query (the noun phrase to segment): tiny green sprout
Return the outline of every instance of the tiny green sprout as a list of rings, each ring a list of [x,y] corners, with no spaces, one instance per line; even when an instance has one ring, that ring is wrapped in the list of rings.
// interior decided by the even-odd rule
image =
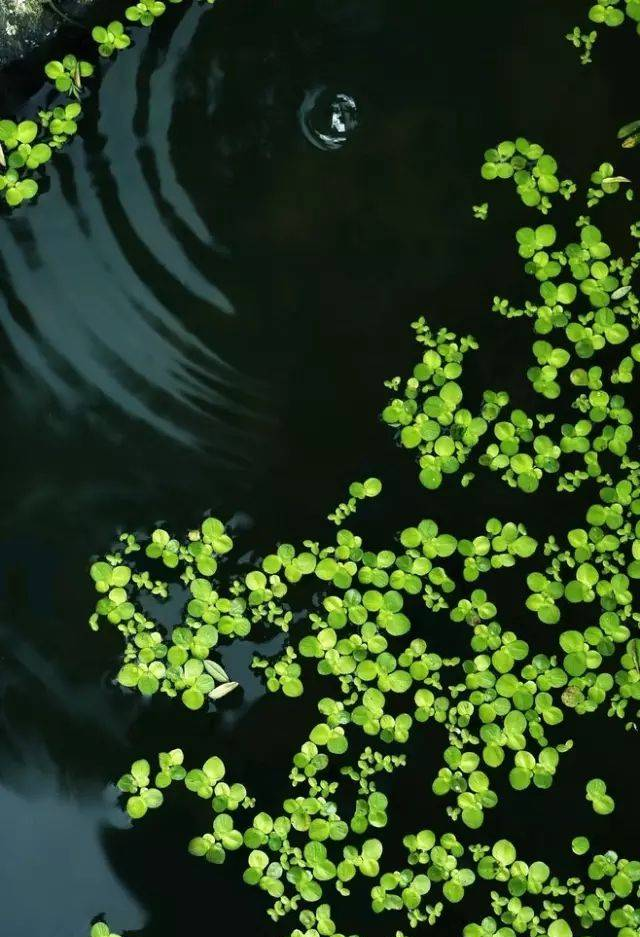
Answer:
[[[232,549],[233,543],[231,538],[225,531],[224,525],[219,519],[212,517],[208,517],[202,524],[201,529],[204,542],[210,545],[214,553],[222,555],[227,553]]]
[[[53,149],[60,149],[78,130],[78,120],[83,110],[79,102],[75,101],[63,106],[57,107],[50,111],[41,111],[39,115],[42,127],[49,131],[48,145]]]
[[[146,555],[151,558],[156,559],[161,559],[165,566],[171,568],[175,568],[179,562],[179,545],[177,540],[171,538],[169,534],[163,529],[158,528],[154,530],[151,537],[151,541],[146,548]]]
[[[607,784],[601,779],[593,779],[587,782],[586,789],[586,798],[591,803],[594,810],[597,814],[606,815],[612,813],[615,807],[615,803],[612,797],[607,794]]]
[[[61,61],[55,60],[48,62],[45,67],[45,73],[48,78],[53,81],[57,90],[70,96],[79,97],[83,84],[83,80],[94,74],[94,66],[83,60],[78,60],[74,55],[66,55]]]
[[[594,184],[588,190],[587,206],[592,207],[596,205],[606,196],[615,194],[619,191],[620,185],[630,183],[630,180],[624,176],[616,175],[612,163],[602,163],[598,168],[591,176],[591,182]]]
[[[14,208],[26,201],[33,199],[37,195],[38,189],[38,185],[34,180],[27,178],[21,179],[16,169],[10,169],[3,175],[0,174],[0,191],[3,195],[8,206]]]
[[[124,544],[124,554],[127,555],[131,553],[139,551],[141,547],[136,538],[135,534],[124,532],[119,535],[120,542]]]
[[[150,27],[154,23],[156,18],[160,17],[164,13],[166,8],[164,3],[159,0],[139,0],[136,4],[126,8],[125,13],[126,18],[132,22],[136,22],[145,27]]]
[[[135,820],[143,817],[149,809],[156,809],[163,804],[163,795],[159,789],[150,786],[150,763],[143,758],[133,763],[129,773],[122,776],[116,784],[121,791],[131,794],[126,803],[126,810],[130,817]]]
[[[353,482],[349,487],[349,497],[348,501],[340,504],[333,512],[328,515],[328,519],[334,522],[339,527],[345,519],[356,511],[357,507],[357,502],[366,498],[370,498],[377,497],[382,490],[382,482],[377,478],[371,477],[362,482]]]
[[[183,765],[184,755],[181,749],[174,749],[169,752],[161,752],[158,757],[159,770],[155,778],[155,786],[160,789],[169,787],[175,781],[183,780],[186,776],[186,771]]]
[[[12,169],[28,169],[33,170],[48,162],[52,155],[52,150],[47,144],[42,142],[33,144],[21,143],[9,156],[8,161],[8,166]]]
[[[588,838],[584,836],[576,836],[572,841],[572,850],[575,854],[580,856],[586,854],[590,849],[590,843]]]
[[[90,573],[91,577],[94,581],[96,590],[101,593],[107,593],[111,588],[118,587],[125,587],[129,582],[131,578],[131,571],[128,566],[120,565],[114,566],[106,562],[97,562],[91,565]]]
[[[566,39],[578,50],[582,49],[580,56],[580,62],[584,65],[591,63],[592,59],[592,50],[597,38],[597,32],[594,30],[588,33],[583,32],[577,25],[570,32],[566,34]]]
[[[204,799],[211,799],[215,785],[225,777],[226,769],[224,764],[218,756],[213,756],[206,761],[201,769],[195,769],[188,772],[185,778],[185,784],[188,789]]]
[[[0,140],[4,146],[5,151],[10,151],[16,148],[21,144],[32,144],[38,134],[38,126],[35,122],[28,120],[23,121],[17,124],[10,120],[0,120]]]
[[[122,50],[126,48],[131,44],[131,40],[125,31],[123,24],[119,21],[112,21],[105,27],[98,26],[94,27],[91,34],[93,39],[98,45],[98,51],[101,56],[108,58],[116,51]]]
[[[474,217],[479,220],[484,221],[488,218],[489,205],[487,201],[477,205],[472,205]]]

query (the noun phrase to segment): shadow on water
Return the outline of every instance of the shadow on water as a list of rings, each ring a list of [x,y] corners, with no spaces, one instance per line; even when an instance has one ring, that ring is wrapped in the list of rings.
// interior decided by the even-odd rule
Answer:
[[[275,766],[286,761],[314,713],[300,705],[281,734],[279,701],[266,698],[250,669],[250,644],[224,653],[246,691],[211,715],[186,713],[165,699],[148,706],[111,686],[119,646],[116,634],[92,636],[85,624],[93,599],[86,575],[88,556],[109,545],[115,532],[163,520],[180,532],[211,510],[225,517],[244,511],[243,549],[327,533],[325,517],[355,477],[380,473],[392,494],[394,521],[389,525],[388,504],[372,510],[372,531],[389,535],[406,519],[431,511],[377,418],[384,399],[383,378],[406,371],[413,359],[409,323],[419,314],[477,335],[482,340],[481,386],[505,384],[523,372],[517,344],[489,314],[492,296],[521,292],[513,251],[514,203],[507,188],[485,191],[477,175],[482,151],[500,139],[524,132],[558,155],[563,172],[578,178],[611,154],[616,127],[637,115],[627,69],[636,47],[620,35],[615,50],[604,45],[590,70],[581,70],[563,35],[583,14],[583,4],[495,3],[457,11],[416,0],[317,0],[313,2],[220,0],[213,9],[173,10],[105,71],[99,90],[88,102],[80,140],[55,161],[39,202],[2,219],[0,227],[0,336],[4,448],[0,596],[1,788],[3,923],[11,937],[81,937],[92,914],[106,910],[118,928],[143,926],[155,937],[174,937],[208,926],[223,894],[239,929],[268,934],[259,894],[247,893],[234,868],[212,871],[185,856],[182,823],[199,833],[196,807],[185,802],[126,835],[107,783],[137,756],[183,743],[200,757],[215,751],[230,760],[233,775],[269,799],[283,782]],[[435,766],[429,753],[403,784],[408,804],[420,799]],[[475,527],[486,512],[485,501],[470,509],[445,496],[446,516]],[[347,136],[342,146],[318,148],[308,137],[317,130]],[[490,222],[474,222],[470,206],[489,197]],[[331,123],[334,94],[354,102]]]

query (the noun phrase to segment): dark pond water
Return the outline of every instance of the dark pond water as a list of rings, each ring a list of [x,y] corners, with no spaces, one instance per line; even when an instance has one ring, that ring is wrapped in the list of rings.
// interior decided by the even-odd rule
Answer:
[[[0,313],[3,445],[1,498],[0,741],[0,932],[14,937],[85,937],[90,919],[104,911],[115,928],[161,937],[203,933],[232,925],[235,933],[276,933],[263,914],[262,894],[241,884],[238,864],[214,870],[186,856],[185,839],[203,829],[197,806],[176,804],[128,832],[110,783],[138,756],[181,744],[194,760],[216,751],[229,762],[230,772],[273,806],[286,781],[286,764],[313,720],[312,702],[291,706],[266,696],[251,670],[248,643],[222,652],[244,690],[211,713],[192,714],[163,698],[149,706],[111,685],[120,649],[117,633],[93,635],[85,624],[94,598],[86,576],[89,556],[108,547],[116,530],[144,528],[159,520],[182,532],[209,511],[234,521],[240,553],[299,538],[331,536],[326,517],[355,477],[382,476],[386,494],[363,515],[358,527],[378,546],[390,545],[394,530],[425,515],[436,516],[458,533],[476,532],[488,514],[520,519],[531,515],[531,502],[485,480],[464,500],[453,487],[435,500],[415,484],[415,470],[377,418],[386,396],[383,379],[413,366],[411,322],[420,313],[481,338],[475,378],[479,386],[521,386],[528,336],[490,315],[493,294],[524,295],[512,230],[530,216],[515,208],[510,187],[483,187],[477,174],[483,150],[522,132],[558,156],[563,173],[579,179],[614,152],[616,127],[638,116],[635,72],[638,40],[629,32],[603,38],[594,66],[583,70],[563,36],[583,16],[584,3],[431,4],[423,0],[219,0],[214,9],[172,10],[106,73],[88,105],[80,139],[52,167],[45,193],[35,205],[0,219]],[[552,860],[561,872],[571,836],[591,831],[595,845],[637,855],[638,815],[631,782],[626,798],[616,770],[634,764],[636,739],[599,715],[566,727],[577,741],[552,791],[512,795],[499,780],[501,802],[481,832],[485,842],[505,833],[535,856]],[[429,791],[445,739],[438,732],[399,782],[398,800],[422,817],[404,826],[444,825],[443,809]],[[619,806],[610,821],[595,821],[581,791],[595,772],[610,779]],[[551,495],[537,518],[538,532],[561,531],[581,510]],[[357,896],[349,925],[368,937],[401,925],[393,919],[370,923]],[[466,902],[434,932],[457,933],[475,909]],[[456,639],[425,622],[433,646],[445,652]],[[622,153],[615,167],[638,179],[638,155]],[[472,218],[471,205],[490,198],[491,218],[484,226]],[[627,220],[611,215],[610,226],[621,232]]]

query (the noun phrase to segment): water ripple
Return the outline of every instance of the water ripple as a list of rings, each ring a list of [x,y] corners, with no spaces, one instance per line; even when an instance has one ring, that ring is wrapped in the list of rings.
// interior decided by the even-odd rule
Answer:
[[[87,102],[83,136],[50,166],[49,192],[27,211],[10,216],[0,228],[0,329],[4,335],[3,375],[10,393],[19,395],[22,407],[42,406],[42,388],[48,393],[50,410],[71,414],[109,411],[115,426],[120,413],[179,443],[199,447],[215,444],[216,459],[236,461],[247,457],[247,434],[260,436],[267,417],[269,390],[242,370],[228,321],[235,316],[231,251],[215,237],[215,218],[204,217],[198,206],[198,192],[184,187],[175,161],[184,157],[184,148],[172,144],[172,124],[201,12],[192,8],[166,38],[166,50],[149,44],[146,35],[105,75],[98,95]]]

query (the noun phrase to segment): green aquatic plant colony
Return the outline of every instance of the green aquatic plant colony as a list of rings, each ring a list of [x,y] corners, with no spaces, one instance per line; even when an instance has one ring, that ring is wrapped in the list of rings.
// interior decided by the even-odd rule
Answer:
[[[268,692],[282,696],[282,707],[300,706],[306,688],[321,686],[316,714],[282,773],[283,793],[279,810],[269,813],[214,752],[202,765],[189,765],[181,748],[141,756],[118,781],[125,811],[134,823],[162,807],[177,784],[203,801],[202,829],[185,833],[185,847],[196,861],[223,864],[231,852],[242,856],[244,883],[263,892],[268,916],[290,937],[343,936],[341,910],[363,878],[372,914],[388,916],[389,934],[447,921],[447,909],[484,881],[491,884],[484,915],[461,926],[462,937],[572,937],[603,921],[619,937],[640,935],[640,860],[594,849],[578,829],[561,862],[572,866],[570,878],[553,868],[552,857],[533,855],[505,838],[483,843],[481,831],[490,812],[500,812],[497,778],[506,778],[512,792],[551,789],[573,744],[564,723],[600,711],[634,732],[640,716],[640,610],[634,603],[633,582],[640,579],[640,472],[630,398],[640,361],[640,297],[633,285],[640,258],[640,220],[629,224],[633,250],[621,257],[594,216],[612,198],[634,204],[631,183],[607,162],[595,168],[584,190],[560,174],[555,157],[524,137],[500,142],[485,152],[480,174],[487,184],[512,184],[530,222],[514,231],[514,246],[531,292],[524,303],[497,294],[492,313],[531,331],[530,359],[521,391],[469,387],[467,365],[483,351],[472,335],[460,335],[424,316],[413,323],[417,360],[408,375],[387,379],[388,400],[380,418],[415,468],[417,513],[412,523],[374,547],[357,534],[357,514],[388,494],[377,475],[353,483],[328,518],[336,527],[330,542],[277,543],[267,555],[232,562],[234,543],[225,522],[210,516],[183,538],[161,527],[145,535],[125,533],[89,569],[98,597],[90,626],[117,628],[125,648],[116,683],[147,698],[162,693],[192,712],[211,708],[239,688],[215,654],[222,643],[280,635],[280,651],[252,661]],[[70,55],[45,67],[59,97],[33,121],[0,120],[0,190],[11,209],[36,196],[42,166],[77,133],[85,87],[96,66]],[[504,488],[537,499],[544,490],[589,505],[565,535],[537,535],[525,517],[489,516],[479,528],[453,531],[438,514],[438,489],[456,485],[470,489],[491,472]],[[394,812],[393,780],[426,747],[442,755],[428,780],[437,807],[428,814],[414,804],[415,826],[401,835],[403,862],[390,866],[384,832]],[[160,0],[143,0],[126,8],[124,20],[93,28],[97,54],[108,59],[131,44],[130,27],[150,27],[166,8]],[[621,775],[582,778],[575,790],[602,823],[614,811]],[[520,611],[540,637],[538,646],[511,628],[501,611],[500,580],[519,576]],[[607,0],[590,7],[589,18],[596,25],[640,24],[640,1]],[[169,629],[148,613],[150,595],[156,604],[182,597],[182,619]],[[456,653],[447,656],[424,640],[426,621],[456,638]],[[577,29],[568,35],[588,62],[596,35]],[[565,235],[549,221],[581,201]],[[90,937],[118,937],[99,919]],[[472,206],[476,219],[487,221],[489,202]],[[637,122],[620,134],[624,142],[640,127]]]
[[[291,918],[289,937],[340,936],[340,904],[366,878],[373,914],[389,914],[397,935],[420,924],[434,924],[479,881],[490,881],[492,889],[485,916],[464,926],[463,937],[512,937],[516,934],[570,937],[603,920],[621,937],[638,934],[640,862],[613,852],[595,853],[584,835],[570,845],[580,866],[565,880],[541,857],[521,853],[511,841],[475,842],[489,811],[500,810],[494,779],[503,772],[514,791],[551,788],[573,741],[563,731],[566,717],[604,711],[635,731],[640,697],[640,611],[634,608],[632,582],[640,578],[640,462],[633,458],[633,415],[626,402],[640,357],[640,304],[631,282],[640,262],[640,223],[630,225],[636,247],[628,259],[616,255],[592,217],[580,214],[566,243],[549,221],[518,228],[513,242],[534,291],[522,306],[497,295],[493,308],[498,316],[528,320],[533,337],[527,380],[541,400],[540,412],[527,412],[505,389],[488,388],[469,402],[464,373],[469,354],[482,354],[477,341],[421,319],[413,323],[419,357],[409,376],[387,380],[390,397],[380,417],[412,460],[427,509],[436,490],[450,483],[470,487],[482,473],[495,473],[500,482],[529,496],[548,486],[565,495],[588,492],[589,505],[581,521],[562,538],[535,539],[521,520],[490,517],[482,528],[454,534],[436,518],[420,516],[380,550],[343,525],[371,498],[385,497],[376,476],[350,485],[349,498],[328,516],[338,527],[333,543],[278,544],[267,556],[231,571],[232,540],[222,521],[209,516],[183,540],[160,528],[145,538],[123,533],[113,551],[90,567],[99,596],[91,626],[115,625],[124,640],[124,658],[116,680],[147,697],[162,692],[192,710],[201,709],[236,687],[214,656],[218,643],[281,631],[284,648],[270,658],[253,658],[269,692],[294,700],[323,678],[316,719],[293,756],[280,812],[268,814],[214,753],[202,766],[187,766],[180,748],[136,761],[118,783],[133,821],[162,806],[172,785],[182,785],[209,804],[206,832],[185,838],[190,855],[215,865],[241,851],[245,883],[263,890],[271,919]],[[426,743],[442,751],[442,763],[428,783],[443,805],[437,825],[405,831],[403,867],[387,867],[383,831],[393,810],[392,779]],[[548,216],[556,196],[571,201],[578,187],[558,178],[556,160],[525,138],[504,142],[486,152],[481,176],[512,181],[525,207]],[[501,623],[500,594],[484,587],[483,575],[521,568],[522,608],[555,649],[546,654]],[[183,620],[169,632],[143,612],[145,591],[165,599],[180,588],[185,595]],[[425,617],[467,633],[465,655],[444,657],[423,639]],[[633,195],[607,163],[589,179],[585,208],[599,208],[606,199]],[[597,816],[613,812],[616,792],[602,778],[590,778],[584,795]],[[296,592],[314,595],[313,610],[302,614]]]

